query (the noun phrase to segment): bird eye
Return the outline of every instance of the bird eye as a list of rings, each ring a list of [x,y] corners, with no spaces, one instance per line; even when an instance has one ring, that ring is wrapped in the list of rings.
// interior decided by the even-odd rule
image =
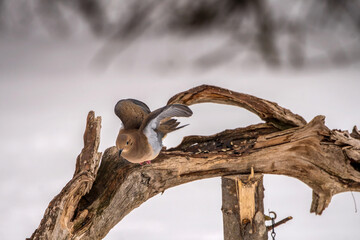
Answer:
[[[127,145],[130,143],[127,141],[126,144]]]

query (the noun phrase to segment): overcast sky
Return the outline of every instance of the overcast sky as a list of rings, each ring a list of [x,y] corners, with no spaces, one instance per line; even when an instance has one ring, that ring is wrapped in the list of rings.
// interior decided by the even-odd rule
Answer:
[[[112,110],[118,100],[131,97],[144,101],[152,109],[162,107],[170,97],[181,91],[206,83],[257,96],[277,103],[304,117],[308,121],[320,114],[326,116],[326,125],[331,129],[351,130],[353,126],[360,124],[359,96],[360,84],[360,64],[316,69],[291,69],[283,68],[271,69],[258,62],[244,63],[236,58],[222,65],[210,68],[200,69],[194,66],[191,60],[197,52],[202,52],[207,46],[201,38],[197,43],[185,42],[172,38],[164,38],[141,41],[125,50],[105,69],[95,69],[92,61],[103,42],[84,34],[80,37],[59,39],[13,36],[0,38],[0,150],[1,154],[0,183],[0,239],[23,239],[30,236],[37,227],[49,202],[72,177],[76,158],[82,148],[82,137],[88,111],[94,110],[97,116],[102,116],[102,123],[100,152],[113,145],[121,123]],[[222,240],[221,187],[220,177],[186,184],[170,189],[146,202],[123,219],[107,236],[107,240],[121,239],[192,240]],[[312,195],[311,189],[298,180],[282,176],[266,175],[264,179],[265,189],[265,209],[275,211],[280,219],[292,215],[294,219],[276,229],[276,239],[302,239],[315,240],[344,239],[353,240],[360,236],[360,212],[356,213],[353,199],[350,193],[336,195],[321,217],[309,213]],[[194,113],[193,117],[180,120],[191,125],[167,136],[164,144],[169,147],[179,144],[183,136],[196,134],[209,135],[227,129],[245,126],[261,122],[257,116],[243,109],[213,104],[201,104],[190,107]],[[354,193],[355,201],[360,209],[360,193]]]

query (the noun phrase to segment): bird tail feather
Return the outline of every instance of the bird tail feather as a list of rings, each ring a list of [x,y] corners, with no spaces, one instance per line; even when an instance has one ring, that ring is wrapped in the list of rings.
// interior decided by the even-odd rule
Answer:
[[[164,119],[160,124],[158,128],[157,128],[160,133],[161,133],[163,139],[168,133],[169,133],[177,130],[189,125],[190,124],[184,124],[186,125],[179,126],[180,122],[179,122],[175,119]]]

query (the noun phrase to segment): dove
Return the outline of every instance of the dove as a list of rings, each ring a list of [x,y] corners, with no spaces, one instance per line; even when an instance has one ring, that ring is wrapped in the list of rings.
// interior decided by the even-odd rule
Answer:
[[[150,161],[156,158],[160,152],[163,146],[162,141],[166,136],[169,133],[184,127],[188,125],[178,126],[181,123],[171,117],[189,117],[193,114],[190,108],[181,104],[175,104],[167,105],[152,112],[146,104],[138,100],[132,99],[125,99],[119,101],[115,106],[115,114],[119,117],[123,124],[123,126],[120,130],[116,140],[116,146],[119,152],[119,156],[121,156],[130,162],[142,164],[144,162],[150,163]]]

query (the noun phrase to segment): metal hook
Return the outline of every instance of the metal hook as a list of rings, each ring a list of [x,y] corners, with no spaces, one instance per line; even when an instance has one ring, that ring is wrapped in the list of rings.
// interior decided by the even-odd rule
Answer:
[[[269,213],[269,217],[272,219],[276,219],[277,218],[277,214],[273,211],[270,211]],[[273,214],[273,216],[270,215]]]
[[[275,238],[276,234],[274,230],[275,224],[275,220],[277,216],[277,214],[273,211],[269,211],[269,216],[271,219],[272,223],[271,228],[272,226],[272,230],[271,235],[273,240],[275,240]]]

